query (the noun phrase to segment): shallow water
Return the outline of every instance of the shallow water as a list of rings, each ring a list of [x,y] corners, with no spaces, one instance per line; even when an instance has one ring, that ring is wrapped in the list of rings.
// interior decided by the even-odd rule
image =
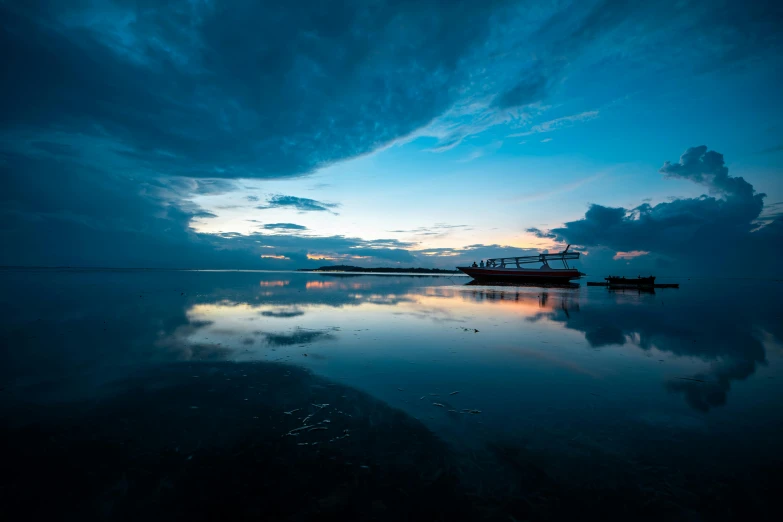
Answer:
[[[2,486],[3,503],[18,504],[34,514],[104,519],[245,517],[278,520],[322,519],[542,520],[568,517],[705,520],[744,517],[777,518],[775,494],[783,465],[783,334],[781,281],[681,279],[681,288],[644,292],[581,286],[553,288],[473,285],[461,276],[350,275],[274,272],[7,270],[0,273],[1,304],[0,399],[4,447],[10,449]]]

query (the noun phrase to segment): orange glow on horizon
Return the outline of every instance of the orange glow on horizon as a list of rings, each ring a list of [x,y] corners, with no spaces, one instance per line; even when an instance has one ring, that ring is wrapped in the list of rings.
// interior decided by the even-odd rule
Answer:
[[[306,284],[306,289],[316,289],[337,288],[337,282],[333,281],[308,281]]]
[[[276,280],[274,281],[260,281],[259,286],[264,287],[278,287],[287,286],[291,282],[287,280]]]

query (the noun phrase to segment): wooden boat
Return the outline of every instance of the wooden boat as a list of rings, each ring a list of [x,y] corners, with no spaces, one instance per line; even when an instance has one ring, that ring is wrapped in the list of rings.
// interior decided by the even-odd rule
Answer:
[[[474,262],[473,266],[457,267],[457,269],[477,280],[488,280],[531,283],[566,283],[571,280],[580,278],[583,274],[576,269],[569,267],[567,261],[579,259],[580,253],[576,252],[568,252],[570,245],[564,251],[559,253],[517,257],[487,259],[485,266],[478,266]],[[562,261],[564,268],[550,268],[549,261]],[[539,268],[524,268],[522,264],[542,263]]]
[[[658,283],[650,285],[626,284],[611,284],[608,282],[593,282],[589,281],[585,284],[588,286],[593,286],[608,287],[613,289],[620,288],[679,288],[679,283]]]
[[[604,278],[610,286],[651,286],[655,284],[655,276],[631,278],[612,276],[611,276]]]

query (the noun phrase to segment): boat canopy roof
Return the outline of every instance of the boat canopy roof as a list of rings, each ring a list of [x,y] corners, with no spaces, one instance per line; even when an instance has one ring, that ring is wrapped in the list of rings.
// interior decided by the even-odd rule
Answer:
[[[563,261],[579,259],[581,253],[577,252],[568,252],[570,246],[569,244],[565,251],[559,253],[541,254],[531,256],[511,257],[487,259],[487,263],[497,264],[504,263],[528,263],[543,262],[551,260]]]
[[[564,251],[559,253],[541,254],[529,256],[498,258],[487,259],[487,266],[504,266],[508,264],[516,264],[516,265],[541,262],[547,264],[551,260],[562,261],[567,266],[566,261],[579,259],[581,253],[577,252],[568,252],[570,245],[568,245]]]

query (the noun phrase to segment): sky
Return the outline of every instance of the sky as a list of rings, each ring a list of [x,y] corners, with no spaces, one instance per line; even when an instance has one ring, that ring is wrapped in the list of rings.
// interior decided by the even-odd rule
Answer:
[[[0,136],[0,265],[272,269],[311,268],[329,264],[451,268],[485,258],[561,251],[568,243],[584,254],[578,266],[589,274],[649,272],[664,275],[778,276],[783,242],[783,9],[779,2],[699,1],[399,1],[291,2],[240,0],[0,0],[0,46],[3,58]]]

